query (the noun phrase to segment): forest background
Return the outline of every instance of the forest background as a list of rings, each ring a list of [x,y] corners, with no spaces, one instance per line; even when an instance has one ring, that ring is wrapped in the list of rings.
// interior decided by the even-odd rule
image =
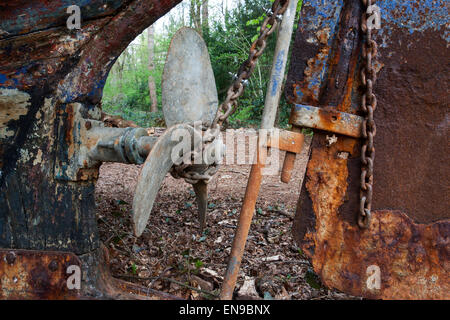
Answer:
[[[138,36],[124,51],[116,61],[109,74],[104,90],[102,104],[104,112],[122,117],[144,127],[165,127],[161,107],[161,80],[167,53],[172,36],[180,27],[187,26],[196,29],[202,36],[207,44],[215,77],[220,102],[224,100],[226,92],[242,62],[247,59],[250,46],[259,34],[259,27],[274,0],[183,0],[180,4]],[[259,127],[276,43],[277,31],[267,41],[265,53],[261,56],[246,88],[244,95],[240,98],[237,110],[229,119],[227,126],[232,128],[245,127]],[[279,107],[276,127],[287,128],[290,110],[290,106],[282,95]],[[298,1],[297,18],[303,1]]]

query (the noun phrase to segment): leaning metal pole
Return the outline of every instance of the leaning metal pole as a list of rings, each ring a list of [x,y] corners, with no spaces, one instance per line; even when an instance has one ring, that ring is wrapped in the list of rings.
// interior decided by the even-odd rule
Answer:
[[[258,141],[256,164],[252,165],[251,172],[249,178],[236,232],[233,243],[225,277],[220,296],[220,300],[231,300],[237,279],[254,211],[262,180],[262,171],[264,167],[266,152]],[[264,109],[261,125],[261,129],[272,129],[275,122],[277,108],[280,100],[282,83],[286,65],[289,48],[295,17],[297,4],[298,0],[290,0],[288,7],[284,13],[278,36],[271,73]]]

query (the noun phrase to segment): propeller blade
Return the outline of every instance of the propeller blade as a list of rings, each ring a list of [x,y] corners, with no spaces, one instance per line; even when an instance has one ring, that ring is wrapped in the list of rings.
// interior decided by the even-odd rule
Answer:
[[[218,99],[214,76],[208,51],[205,43],[201,36],[194,30],[190,28],[184,27],[176,32],[171,41],[162,77],[162,107],[165,120],[167,127],[183,123],[192,123],[196,121],[201,121],[206,125],[210,126],[217,112],[218,106]]]
[[[175,139],[177,130],[188,130],[183,133],[190,134],[191,138],[186,148],[190,150],[199,148],[201,140],[200,133],[196,132],[191,126],[180,124],[169,128],[157,141],[151,150],[144,164],[139,177],[133,200],[133,219],[135,235],[140,236],[143,232],[147,224],[157,194],[166,175],[174,164],[177,163],[181,156],[173,152],[175,147],[179,147],[181,145],[179,140]],[[181,141],[187,143],[187,139]]]
[[[171,41],[163,73],[162,82],[162,107],[167,128],[177,124],[192,124],[198,121],[207,126],[211,126],[218,109],[218,98],[213,71],[210,60],[209,52],[203,39],[194,29],[183,27],[176,32]],[[207,185],[202,181],[193,185],[197,200],[200,225],[202,231],[206,222],[207,200]],[[204,165],[194,165],[191,169],[196,170],[206,169]]]
[[[203,232],[203,230],[206,224],[206,220],[207,204],[208,200],[207,199],[208,195],[207,184],[203,181],[201,180],[197,183],[192,185],[195,192],[198,208],[198,216],[200,224],[200,232]]]

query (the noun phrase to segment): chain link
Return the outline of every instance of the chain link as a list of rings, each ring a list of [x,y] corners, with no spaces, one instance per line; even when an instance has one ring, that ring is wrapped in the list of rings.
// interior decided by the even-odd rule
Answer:
[[[282,15],[286,10],[289,4],[289,0],[281,1],[283,0],[275,0],[272,6],[271,12],[269,12],[262,23],[259,36],[251,45],[248,58],[241,66],[232,84],[228,90],[226,98],[220,106],[217,114],[212,126],[221,126],[231,114],[235,113],[238,98],[243,94],[245,85],[253,72],[258,59],[262,54],[266,47],[266,40],[275,30],[278,24],[278,16]]]
[[[361,102],[361,109],[364,114],[364,120],[362,128],[363,143],[361,150],[361,171],[360,204],[358,219],[358,226],[364,229],[370,227],[372,202],[373,182],[373,167],[375,155],[374,138],[376,134],[376,125],[373,117],[377,104],[377,100],[373,90],[374,85],[376,81],[376,71],[373,64],[373,60],[377,54],[377,44],[372,38],[372,29],[367,24],[367,8],[374,4],[377,0],[362,0],[364,7],[364,11],[362,15],[361,28],[365,38],[362,50],[362,56],[364,64],[361,70],[361,81],[365,89]]]
[[[216,141],[216,139],[220,133],[220,126],[215,129],[211,128],[204,124],[202,124],[198,127],[195,123],[191,126],[196,130],[200,129],[202,137],[201,150],[191,150],[189,156],[191,163],[187,164],[183,163],[173,166],[170,171],[171,175],[176,179],[184,179],[187,183],[194,184],[202,181],[208,184],[212,178],[217,172],[219,169],[219,163],[215,162],[209,165],[199,164],[193,164],[198,157],[203,157],[207,148],[212,146],[210,145]]]
[[[238,98],[243,94],[245,86],[253,72],[259,57],[262,55],[266,47],[266,40],[275,30],[279,22],[279,18],[286,10],[289,4],[289,0],[275,0],[272,6],[271,12],[268,12],[261,25],[259,37],[251,44],[248,58],[241,66],[232,84],[227,91],[227,95],[224,101],[219,107],[215,118],[210,127],[205,126],[201,129],[204,131],[203,140],[203,150],[207,148],[209,144],[213,143],[220,133],[220,128],[230,115],[235,112]],[[199,167],[194,165],[186,164],[175,166],[171,169],[171,173],[174,178],[184,178],[187,183],[195,184],[201,180],[207,183],[211,180],[212,176],[218,171],[219,167],[218,163],[213,163],[200,173],[198,171]],[[190,155],[192,159],[196,156],[193,150]]]

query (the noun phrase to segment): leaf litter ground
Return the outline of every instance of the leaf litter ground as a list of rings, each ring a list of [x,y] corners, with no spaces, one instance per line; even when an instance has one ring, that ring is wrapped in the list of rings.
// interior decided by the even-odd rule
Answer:
[[[132,232],[131,207],[133,196],[141,166],[112,163],[104,163],[100,169],[100,175],[96,188],[97,215],[101,239],[110,252],[110,266],[113,276],[187,299],[216,299],[219,293],[248,179],[250,165],[224,164],[209,185],[209,200],[206,229],[201,234],[199,230],[196,200],[191,185],[167,175],[157,197],[146,229],[141,237],[136,238]],[[303,153],[297,158],[292,179],[289,184],[280,183],[279,175],[264,177],[245,251],[236,291],[236,299],[348,299],[352,297],[323,287],[299,247],[294,242],[291,229],[299,192],[306,166],[311,137],[307,137]]]

